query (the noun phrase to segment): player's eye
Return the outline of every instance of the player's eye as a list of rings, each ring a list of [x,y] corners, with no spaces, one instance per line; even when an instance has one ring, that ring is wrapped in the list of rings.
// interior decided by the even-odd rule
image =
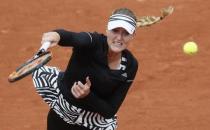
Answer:
[[[119,33],[119,29],[117,28],[116,28],[111,31],[114,33]]]
[[[116,29],[112,29],[111,31],[113,34],[114,35],[120,35],[124,38],[129,38],[131,36],[125,29],[121,28],[114,28]]]
[[[125,32],[124,30],[123,35],[126,36],[130,35],[126,30]]]

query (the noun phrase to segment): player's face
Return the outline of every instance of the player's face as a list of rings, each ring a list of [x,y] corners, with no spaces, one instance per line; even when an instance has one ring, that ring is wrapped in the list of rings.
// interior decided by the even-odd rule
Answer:
[[[128,45],[130,40],[133,38],[133,35],[128,33],[124,28],[116,28],[112,30],[107,30],[107,40],[109,47],[110,50],[116,53],[118,53],[122,51],[127,48]]]

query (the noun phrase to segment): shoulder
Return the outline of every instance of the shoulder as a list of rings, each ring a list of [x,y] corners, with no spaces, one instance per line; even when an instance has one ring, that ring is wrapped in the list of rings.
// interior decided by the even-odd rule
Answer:
[[[99,51],[103,51],[103,52],[107,50],[108,46],[107,41],[107,36],[102,33],[94,32],[88,32],[92,39],[92,41],[94,45],[94,49]]]
[[[96,32],[87,32],[87,34],[94,40],[92,41],[99,42],[106,41],[107,38],[104,34]]]

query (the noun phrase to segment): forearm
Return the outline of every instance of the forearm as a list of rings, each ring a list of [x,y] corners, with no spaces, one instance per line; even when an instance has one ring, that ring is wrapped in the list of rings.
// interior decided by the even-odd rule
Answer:
[[[91,34],[87,32],[83,32],[77,33],[68,31],[61,29],[56,29],[58,30],[54,30],[50,32],[48,32],[43,34],[41,42],[42,46],[41,45],[40,49],[47,50],[47,49],[56,45],[65,46],[81,48],[86,47],[93,47],[93,41],[92,34]]]

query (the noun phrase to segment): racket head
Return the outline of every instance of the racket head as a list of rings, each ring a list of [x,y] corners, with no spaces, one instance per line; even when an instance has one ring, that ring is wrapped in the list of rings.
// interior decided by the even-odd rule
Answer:
[[[10,82],[14,82],[19,80],[25,77],[30,74],[35,70],[48,63],[52,58],[52,53],[49,51],[45,52],[40,53],[42,54],[37,55],[34,57],[30,59],[21,65],[13,72],[9,75],[8,80]]]

